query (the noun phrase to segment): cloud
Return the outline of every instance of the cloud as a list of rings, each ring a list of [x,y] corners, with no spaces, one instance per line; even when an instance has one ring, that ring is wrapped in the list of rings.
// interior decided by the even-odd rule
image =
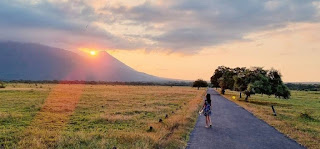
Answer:
[[[158,41],[159,47],[170,49],[174,49],[176,51],[182,52],[186,52],[188,53],[201,50],[202,48],[234,40],[241,39],[242,36],[239,33],[238,35],[229,33],[227,32],[221,32],[217,30],[208,31],[207,29],[203,28],[179,28],[165,33],[158,36],[153,37],[153,41],[154,40]]]
[[[256,32],[277,29],[285,27],[289,24],[305,22],[318,22],[320,18],[319,2],[315,1],[283,0],[284,1],[268,0],[251,0],[239,1],[205,0],[198,1],[190,0],[178,0],[148,1],[141,3],[127,5],[126,3],[112,3],[107,2],[97,6],[91,5],[92,1],[84,0],[71,0],[61,1],[41,0],[36,2],[16,0],[11,1],[7,0],[2,0],[0,3],[0,40],[17,40],[35,42],[48,43],[51,45],[59,45],[61,48],[79,45],[84,42],[89,42],[103,48],[132,50],[130,49],[161,50],[184,53],[196,53],[206,48],[234,41],[248,40],[246,35]]]
[[[92,13],[92,9],[90,12],[90,8],[85,8],[78,10],[69,10],[71,3],[66,3],[54,4],[47,1],[42,1],[37,4],[30,4],[17,1],[11,1],[5,0],[0,2],[0,19],[1,17],[0,23],[3,25],[13,26],[20,27],[45,28],[54,28],[64,30],[77,30],[85,26],[84,22],[78,21],[73,16],[82,16],[82,18],[90,18],[81,15],[85,14],[89,15]],[[79,12],[79,14],[72,14],[72,12]],[[78,8],[71,7],[71,9],[76,9]]]
[[[101,20],[105,21],[104,16],[96,12],[95,9],[83,1],[78,0],[74,1],[54,2],[42,0],[36,3],[30,3],[23,1],[14,0],[14,1],[4,0],[0,2],[0,40],[11,40],[16,41],[40,43],[67,49],[73,50],[77,49],[81,45],[85,46],[88,45],[104,49],[106,48],[115,49],[133,49],[142,47],[143,43],[141,42],[133,42],[123,37],[112,34],[107,30],[95,24]]]
[[[195,52],[204,48],[236,40],[244,40],[245,35],[253,32],[281,28],[291,23],[308,22],[315,22],[319,21],[319,17],[317,17],[317,9],[312,1],[257,1],[253,0],[241,1],[204,0],[200,1],[188,0],[180,0],[173,2],[168,2],[171,6],[164,6],[159,4],[147,2],[138,6],[127,8],[123,6],[119,12],[119,8],[116,12],[118,15],[121,14],[123,20],[129,20],[146,24],[150,26],[154,26],[161,24],[162,27],[154,29],[157,31],[161,31],[161,34],[147,37],[156,42],[159,48],[169,48],[167,49],[189,52],[187,51]]]

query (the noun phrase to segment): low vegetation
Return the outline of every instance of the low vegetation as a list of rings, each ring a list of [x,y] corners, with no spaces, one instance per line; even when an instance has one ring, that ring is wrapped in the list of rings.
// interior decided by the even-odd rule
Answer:
[[[4,82],[0,81],[0,88],[5,88],[6,87]]]
[[[274,69],[269,70],[265,70],[261,67],[253,67],[249,69],[244,67],[231,68],[223,66],[219,66],[215,71],[211,79],[211,84],[215,87],[221,87],[221,93],[224,94],[226,89],[234,90],[239,91],[240,95],[239,97],[242,98],[242,93],[246,94],[245,100],[248,101],[248,98],[253,94],[257,94],[274,95],[279,98],[289,99],[290,95],[290,92],[286,85],[282,81],[280,72]]]
[[[252,95],[249,102],[245,102],[245,100],[238,97],[239,92],[227,90],[224,96],[233,101],[247,110],[251,112],[256,116],[261,119],[265,121],[272,126],[274,126],[276,129],[310,149],[318,149],[320,145],[320,91],[291,91],[291,100],[281,100],[273,96],[257,95]],[[272,104],[276,110],[277,116],[274,116],[271,108]],[[217,89],[220,91],[222,89]]]
[[[320,84],[309,84],[293,83],[287,83],[286,86],[291,90],[307,91],[320,91]]]
[[[23,84],[9,83],[5,89],[0,91],[0,146],[7,148],[109,148],[117,147],[118,148],[181,148],[185,147],[191,131],[196,121],[198,109],[205,91],[204,89],[199,90],[187,87],[145,86],[109,85],[65,84]]]

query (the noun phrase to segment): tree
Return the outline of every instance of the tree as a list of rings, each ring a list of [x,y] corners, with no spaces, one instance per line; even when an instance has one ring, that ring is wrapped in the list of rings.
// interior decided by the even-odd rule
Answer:
[[[208,85],[209,84],[205,81],[201,79],[199,79],[193,82],[193,87],[198,87],[198,91],[200,87],[207,87]]]
[[[234,90],[234,81],[233,77],[237,74],[232,70],[234,69],[229,68],[227,69],[226,70],[222,77],[223,77],[226,84],[226,89]]]
[[[244,92],[246,95],[245,101],[248,101],[248,98],[253,94],[255,94],[255,91],[253,87],[253,84],[249,83],[251,84],[248,84],[248,86],[246,90]]]
[[[281,73],[279,71],[272,68],[268,73],[267,76],[269,79],[272,95],[273,93],[276,97],[281,98],[281,97],[285,99],[286,99],[290,98],[291,94],[289,89],[283,82],[281,78]]]
[[[273,94],[277,92],[277,89],[278,85],[284,84],[283,83],[281,77],[281,76],[280,72],[272,68],[273,69],[270,69],[267,75],[267,76],[269,79],[270,84],[271,86],[272,92]]]
[[[225,71],[226,67],[224,66],[219,66],[215,71],[213,75],[210,80],[211,83],[213,87],[219,87],[220,85],[219,86],[219,81],[217,81],[221,78]]]
[[[255,93],[262,94],[271,95],[272,93],[272,89],[270,83],[269,84],[269,79],[264,75],[260,74],[258,79],[253,83],[253,88],[255,89]]]
[[[290,98],[291,94],[288,88],[288,87],[283,84],[279,84],[276,88],[276,92],[274,93],[276,97],[281,98],[282,96],[285,100],[286,99]]]
[[[225,89],[229,89],[233,90],[234,82],[233,77],[235,74],[234,70],[228,67],[223,66],[219,66],[215,71],[214,75],[212,76],[210,80],[213,87],[220,87],[221,89],[221,93],[224,94],[225,90]]]
[[[246,95],[246,96],[245,100],[248,101],[248,96],[249,98],[251,94],[259,93],[262,94],[267,94],[269,95],[271,91],[270,90],[268,78],[267,79],[266,74],[269,72],[261,67],[253,67],[249,69],[246,69],[243,73],[244,77],[243,86],[247,86],[246,90],[244,91]]]
[[[245,82],[245,76],[246,68],[244,67],[240,68],[238,67],[234,69],[236,73],[237,74],[233,76],[234,84],[234,89],[235,91],[239,91],[240,97],[241,98],[243,97],[241,96],[243,91],[245,91],[247,88],[248,83],[247,85]]]
[[[272,68],[271,70],[266,70],[261,67],[253,67],[249,69],[242,67],[231,68],[223,66],[219,66],[215,71],[214,75],[211,78],[211,82],[215,87],[219,86],[221,89],[221,94],[224,94],[226,89],[235,90],[240,92],[240,99],[241,97],[241,92],[245,93],[246,97],[245,100],[247,101],[251,94],[255,94],[256,93],[261,94],[272,95],[273,94],[280,98],[282,97],[286,99],[290,97],[290,90],[283,83],[280,72]]]
[[[227,84],[225,78],[221,77],[218,79],[218,80],[220,88],[221,88],[221,93],[224,94],[225,94],[225,89],[227,88]]]

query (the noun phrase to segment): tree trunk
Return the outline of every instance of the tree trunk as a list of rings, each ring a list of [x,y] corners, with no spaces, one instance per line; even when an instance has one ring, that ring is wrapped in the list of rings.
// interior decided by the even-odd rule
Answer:
[[[201,87],[198,87],[198,91],[199,89]]]
[[[221,89],[221,94],[225,95],[223,94],[225,94],[225,89]]]
[[[240,91],[240,98],[242,98],[242,93]]]
[[[246,95],[245,101],[248,102],[248,97],[250,96]]]

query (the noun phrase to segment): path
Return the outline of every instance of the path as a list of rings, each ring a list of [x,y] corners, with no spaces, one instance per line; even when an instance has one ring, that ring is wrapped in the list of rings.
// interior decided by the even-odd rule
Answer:
[[[213,126],[212,128],[205,128],[205,118],[203,115],[199,116],[195,127],[190,137],[190,141],[188,143],[187,149],[236,149],[234,148],[241,149],[299,149],[304,148],[298,144],[285,136],[272,127],[267,124],[263,121],[257,118],[243,108],[219,95],[217,92],[212,89],[209,89],[208,92],[211,96],[213,107],[211,118],[212,118]]]

